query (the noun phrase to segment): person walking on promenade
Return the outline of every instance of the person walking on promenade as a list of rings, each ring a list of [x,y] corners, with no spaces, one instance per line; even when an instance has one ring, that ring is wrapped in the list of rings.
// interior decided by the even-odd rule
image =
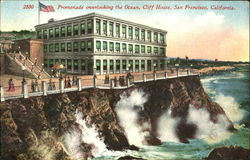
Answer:
[[[15,91],[14,83],[12,78],[10,78],[8,82],[9,87],[8,90],[9,91],[13,92],[14,91]]]
[[[48,85],[48,91],[52,90],[53,89],[52,86],[52,80],[50,78]]]

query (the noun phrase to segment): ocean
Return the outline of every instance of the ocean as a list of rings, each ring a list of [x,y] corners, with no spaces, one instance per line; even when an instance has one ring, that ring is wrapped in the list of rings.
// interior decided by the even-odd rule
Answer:
[[[139,152],[135,151],[122,151],[124,152],[105,151],[100,155],[99,155],[93,159],[99,160],[104,159],[117,159],[120,157],[130,155],[128,156],[132,156],[142,158],[149,160],[200,160],[205,157],[215,148],[227,146],[241,146],[247,149],[250,149],[250,115],[249,108],[250,104],[249,89],[250,82],[249,77],[249,66],[238,67],[235,71],[226,72],[217,75],[201,77],[201,81],[204,88],[206,92],[212,100],[218,103],[224,110],[229,118],[233,123],[235,128],[237,128],[237,132],[231,133],[223,134],[216,137],[211,137],[199,139],[193,139],[187,144],[175,142],[171,142],[167,141],[162,143],[162,145],[158,146],[142,146],[142,148]]]

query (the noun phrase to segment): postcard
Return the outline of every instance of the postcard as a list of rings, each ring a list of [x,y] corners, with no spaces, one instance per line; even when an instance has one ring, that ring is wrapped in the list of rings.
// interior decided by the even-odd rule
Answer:
[[[129,0],[125,1],[59,0],[0,0],[0,68],[1,152],[0,159],[5,160],[122,160],[218,160],[235,159],[250,160],[250,114],[249,107],[250,103],[249,54],[249,1],[162,1],[155,0],[137,1]]]

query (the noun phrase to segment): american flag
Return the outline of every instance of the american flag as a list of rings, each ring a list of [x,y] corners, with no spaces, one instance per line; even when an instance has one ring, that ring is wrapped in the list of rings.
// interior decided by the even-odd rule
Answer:
[[[45,5],[40,2],[39,1],[39,5],[40,11],[45,12],[54,12],[55,11],[53,6],[51,5]]]

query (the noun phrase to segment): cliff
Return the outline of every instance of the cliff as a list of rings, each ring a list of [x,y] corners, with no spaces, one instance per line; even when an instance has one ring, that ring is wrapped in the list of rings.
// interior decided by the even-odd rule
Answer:
[[[147,100],[144,105],[144,110],[139,112],[138,124],[145,122],[150,124],[148,130],[150,134],[146,138],[148,145],[159,145],[161,142],[157,133],[158,127],[157,123],[160,116],[165,112],[171,108],[171,112],[172,117],[178,117],[180,120],[176,128],[176,133],[180,142],[188,142],[188,139],[195,137],[197,130],[197,125],[193,124],[187,123],[188,112],[190,104],[196,108],[205,108],[210,114],[210,120],[215,123],[218,121],[217,114],[226,114],[221,107],[210,99],[204,91],[198,76],[191,77],[183,77],[176,79],[161,80],[135,84],[133,87],[127,89],[115,90],[89,89],[78,92],[68,92],[68,93],[22,99],[9,100],[1,103],[1,146],[2,152],[1,159],[8,160],[18,159],[22,160],[29,159],[39,160],[50,159],[70,159],[70,154],[64,142],[66,134],[73,130],[81,132],[81,126],[76,119],[76,111],[81,113],[89,126],[94,124],[99,135],[109,150],[116,150],[133,149],[137,150],[139,148],[130,145],[126,133],[120,124],[117,115],[115,111],[116,105],[121,99],[121,94],[124,93],[128,95],[135,90],[141,90],[148,95]],[[80,143],[81,152],[85,152],[84,157],[92,156],[91,152],[92,144]],[[232,131],[234,130],[232,123],[228,119],[229,125],[228,129]]]

